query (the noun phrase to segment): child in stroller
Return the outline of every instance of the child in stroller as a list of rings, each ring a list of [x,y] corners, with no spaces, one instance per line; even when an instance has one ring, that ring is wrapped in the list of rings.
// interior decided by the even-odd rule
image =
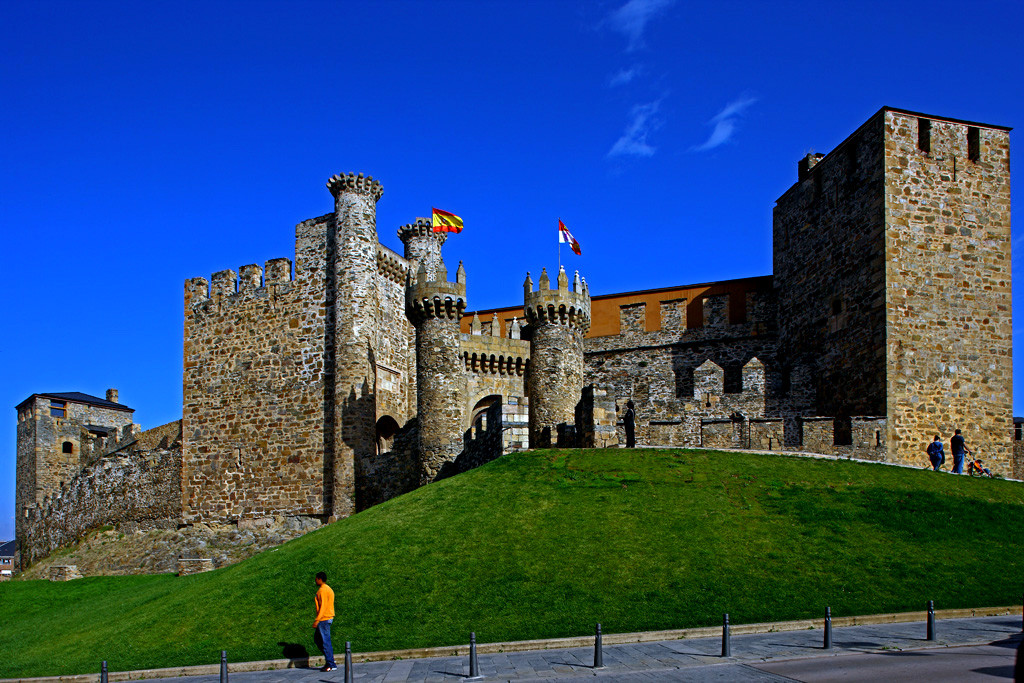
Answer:
[[[992,476],[990,469],[984,466],[981,459],[972,457],[972,459],[968,466],[968,474],[971,476],[987,476],[991,478]]]

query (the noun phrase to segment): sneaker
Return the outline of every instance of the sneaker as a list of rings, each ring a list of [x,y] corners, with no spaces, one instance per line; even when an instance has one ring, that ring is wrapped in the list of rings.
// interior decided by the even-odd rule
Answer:
[[[334,666],[325,666],[320,669],[321,672],[329,672],[336,671],[338,667]]]

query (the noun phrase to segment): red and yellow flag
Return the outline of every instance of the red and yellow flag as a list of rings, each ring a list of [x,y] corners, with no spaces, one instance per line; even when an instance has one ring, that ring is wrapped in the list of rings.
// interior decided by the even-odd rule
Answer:
[[[463,220],[458,216],[449,212],[435,208],[432,208],[432,224],[433,232],[451,232],[460,233],[463,228]]]

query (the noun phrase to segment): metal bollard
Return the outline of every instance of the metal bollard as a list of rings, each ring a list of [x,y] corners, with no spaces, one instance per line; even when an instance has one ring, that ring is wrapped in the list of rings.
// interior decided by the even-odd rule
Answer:
[[[471,632],[470,645],[469,675],[466,680],[474,680],[482,678],[479,672],[478,660],[477,656],[475,632]]]
[[[344,668],[344,683],[353,683],[354,676],[350,641],[346,641],[345,645]]]
[[[220,683],[228,683],[228,675],[227,658],[226,651],[222,649],[221,653],[220,670]]]
[[[108,683],[108,668],[107,661],[105,660],[101,662],[100,683]]]
[[[603,659],[601,623],[596,624],[595,639],[594,660],[593,669],[604,668]]]
[[[830,606],[826,608],[826,613],[824,629],[824,643],[823,645],[824,649],[832,649],[832,628],[831,611]]]
[[[729,617],[728,613],[724,613],[723,618],[722,645],[722,657],[731,657]]]
[[[935,625],[934,602],[931,600],[928,601],[927,622],[926,640],[933,641],[936,639],[935,634]]]

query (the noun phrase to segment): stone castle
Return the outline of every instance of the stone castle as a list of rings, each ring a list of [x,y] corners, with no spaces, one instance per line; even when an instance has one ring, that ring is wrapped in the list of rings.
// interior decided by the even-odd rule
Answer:
[[[799,161],[797,182],[778,199],[774,211],[774,276],[593,296],[580,274],[538,272],[537,287],[527,273],[521,305],[467,313],[467,269],[443,262],[445,236],[421,218],[399,228],[402,255],[380,244],[375,219],[382,183],[362,175],[335,175],[328,182],[334,210],[296,225],[295,263],[285,257],[186,281],[182,421],[143,433],[113,395],[35,394],[19,406],[17,530],[26,564],[102,524],[130,524],[137,528],[206,524],[252,525],[282,519],[329,522],[513,450],[553,446],[608,447],[624,443],[621,408],[631,398],[636,404],[638,442],[653,445],[804,451],[918,465],[930,436],[960,428],[993,471],[1009,476],[1024,474],[1013,454],[1011,330],[1009,129],[884,107],[827,155],[812,154]]]

